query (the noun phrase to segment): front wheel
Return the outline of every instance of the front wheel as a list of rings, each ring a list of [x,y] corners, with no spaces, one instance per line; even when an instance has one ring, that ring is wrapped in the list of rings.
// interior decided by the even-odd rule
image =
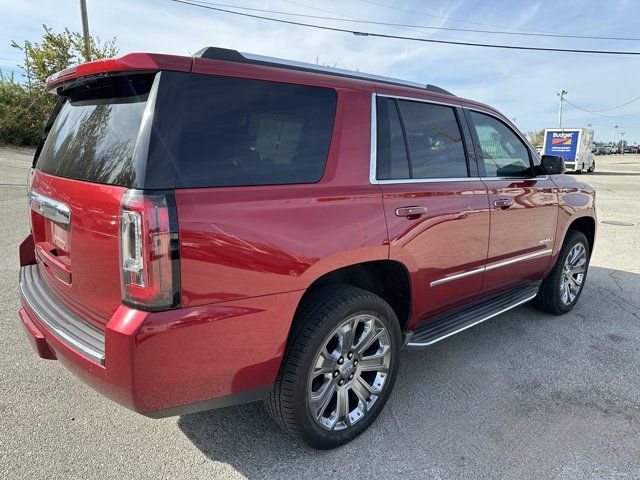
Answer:
[[[589,173],[593,173],[595,171],[596,165],[595,160],[588,169],[587,172]]]
[[[346,285],[334,285],[321,288],[306,299],[297,316],[281,369],[275,383],[273,392],[266,401],[267,410],[280,426],[297,440],[315,448],[325,449],[337,447],[357,437],[375,420],[389,397],[396,378],[400,358],[401,334],[398,321],[393,310],[382,298],[370,292]]]
[[[554,267],[550,274],[542,283],[533,304],[540,309],[558,315],[566,313],[571,310],[577,301],[585,284],[590,256],[590,250],[588,240],[583,233],[570,230],[567,235]]]

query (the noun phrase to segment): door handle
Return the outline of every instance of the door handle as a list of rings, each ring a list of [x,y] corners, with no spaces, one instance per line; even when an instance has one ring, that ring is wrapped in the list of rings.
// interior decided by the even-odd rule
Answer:
[[[396,216],[401,217],[406,217],[419,216],[423,215],[427,213],[427,207],[415,206],[409,206],[405,207],[396,208],[395,212]]]
[[[513,199],[498,199],[493,201],[494,205],[496,208],[507,209],[515,204]]]

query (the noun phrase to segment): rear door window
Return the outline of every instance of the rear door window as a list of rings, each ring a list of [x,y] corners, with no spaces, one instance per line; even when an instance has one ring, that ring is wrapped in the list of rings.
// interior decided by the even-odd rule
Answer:
[[[443,178],[455,178],[468,177],[467,161],[462,137],[455,112],[452,107],[422,102],[399,100],[398,104],[406,136],[412,173],[412,177],[418,179]]]
[[[405,140],[402,129],[396,103],[393,99],[378,97],[376,100],[377,104],[376,108],[377,114],[377,179],[383,180],[404,179],[411,178]]]
[[[330,145],[338,93],[332,89],[248,79],[193,74],[190,79],[182,120],[182,131],[178,156],[176,186],[191,187],[255,185],[268,185],[318,182],[323,176]]]

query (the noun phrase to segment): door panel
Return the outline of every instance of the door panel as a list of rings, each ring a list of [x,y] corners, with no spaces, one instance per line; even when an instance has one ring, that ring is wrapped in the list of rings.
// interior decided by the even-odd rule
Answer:
[[[549,264],[557,224],[558,206],[556,188],[552,181],[545,177],[522,180],[507,180],[485,179],[488,188],[491,211],[491,234],[483,290],[491,291],[527,280],[538,280]],[[511,200],[513,204],[506,206],[495,206],[499,200]]]
[[[455,304],[470,300],[478,293],[481,287],[488,246],[490,216],[485,185],[479,180],[473,181],[391,184],[381,185],[390,243],[390,258],[413,266],[413,318],[418,320],[441,312]],[[426,207],[427,213],[418,217],[398,217],[395,210],[407,206],[417,206]]]
[[[547,176],[534,176],[534,158],[528,145],[517,131],[504,120],[487,112],[466,111],[466,117],[471,125],[472,136],[482,178],[487,186],[491,218],[490,238],[486,269],[483,282],[482,291],[486,293],[528,281],[539,280],[548,266],[552,251],[558,215],[558,199],[556,185]]]
[[[422,101],[377,98],[377,179],[381,185],[390,245],[390,258],[401,262],[409,267],[412,280],[412,320],[406,328],[410,329],[422,320],[473,299],[481,288],[488,247],[490,216],[486,186],[477,175],[477,168],[463,114],[460,108]]]

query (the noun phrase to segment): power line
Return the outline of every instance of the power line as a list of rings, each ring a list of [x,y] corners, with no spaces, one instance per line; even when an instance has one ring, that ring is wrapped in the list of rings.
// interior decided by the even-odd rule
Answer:
[[[430,43],[493,48],[534,51],[579,53],[618,55],[630,55],[639,56],[640,52],[595,50],[573,49],[549,48],[512,45],[476,43],[472,42],[448,41],[386,34],[370,32],[359,31],[321,25],[311,24],[240,12],[225,9],[208,5],[200,4],[182,0],[172,0],[173,2],[212,10],[252,18],[271,21],[286,24],[306,27],[338,32],[349,33],[359,36],[366,36],[382,38],[416,41]]]
[[[402,11],[428,17],[436,18],[464,23],[471,24],[501,28],[509,28],[501,25],[499,25],[479,22],[467,20],[463,20],[450,17],[446,16],[431,14],[423,12],[396,6],[390,5],[384,3],[378,2],[371,0],[357,0],[366,3],[379,6],[399,11]]]
[[[632,37],[615,37],[563,34],[528,32],[516,32],[475,29],[469,29],[449,27],[442,27],[412,24],[386,22],[356,19],[355,17],[344,18],[324,16],[265,9],[247,7],[203,1],[198,0],[194,0],[193,3],[250,11],[273,14],[318,19],[384,26],[434,30],[502,35],[541,37],[598,40],[633,41],[640,41],[640,37],[636,38]],[[320,9],[295,2],[288,2],[301,6],[331,13],[335,13],[328,10]]]
[[[633,99],[622,104],[612,107],[603,109],[595,110],[593,111],[596,112],[603,112],[612,110],[625,106],[634,102],[640,100],[640,97],[637,97]]]
[[[640,112],[638,113],[618,115],[605,115],[596,111],[589,110],[579,106],[570,101],[565,98],[564,97],[564,101],[571,105],[575,108],[584,112],[603,117],[608,118],[614,118],[634,116],[640,115]]]
[[[310,15],[295,13],[295,14],[287,12],[271,12],[268,10],[259,10],[265,13],[276,13],[284,15],[289,15],[299,17],[304,17],[333,20],[338,21],[353,21],[353,23],[359,23],[368,22],[365,19],[327,9],[321,8],[292,0],[282,0],[288,3],[301,7],[334,15],[338,17],[326,17],[315,15]],[[409,26],[403,28],[405,29],[423,33],[423,30],[422,30]],[[440,38],[456,40],[463,40],[465,39],[441,35]],[[215,3],[206,1],[196,0],[196,3],[202,3],[215,5]],[[225,6],[239,9],[240,7],[233,5],[225,5]],[[246,7],[242,7],[242,9],[249,9]],[[254,11],[258,9],[250,9]],[[390,25],[391,27],[395,27],[394,25]]]

